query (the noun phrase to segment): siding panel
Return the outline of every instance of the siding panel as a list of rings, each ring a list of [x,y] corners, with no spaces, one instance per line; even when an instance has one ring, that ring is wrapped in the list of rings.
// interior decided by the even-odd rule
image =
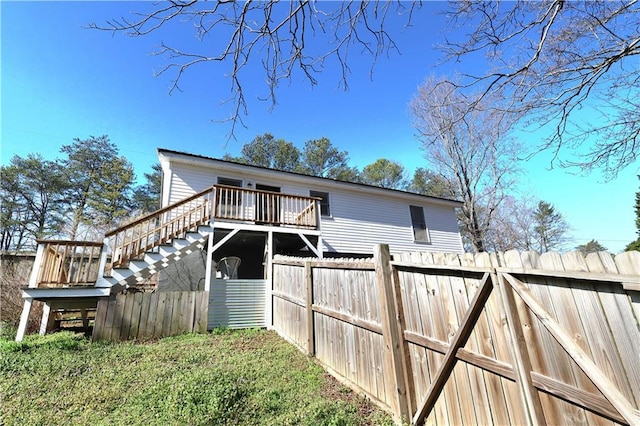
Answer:
[[[302,176],[300,183],[291,180],[291,176],[287,175],[282,179],[275,178],[273,172],[259,169],[251,169],[245,174],[241,169],[236,172],[222,172],[220,176],[243,180],[244,184],[248,182],[281,187],[281,193],[308,196],[310,189],[329,193],[332,217],[322,217],[322,235],[326,251],[333,252],[370,254],[375,244],[382,243],[389,244],[391,252],[416,251],[430,251],[463,252],[462,244],[454,208],[429,202],[427,198],[403,198],[402,194],[392,193],[388,196],[371,194],[356,186],[346,186],[337,190],[334,182],[318,180],[308,187]],[[170,203],[179,201],[216,183],[218,176],[214,167],[205,167],[198,165],[171,162],[171,193],[169,199]],[[409,204],[423,206],[431,243],[414,243],[409,208]]]
[[[265,327],[265,302],[266,280],[212,280],[209,299],[208,322],[207,330],[219,327],[226,327],[234,329],[261,327]]]

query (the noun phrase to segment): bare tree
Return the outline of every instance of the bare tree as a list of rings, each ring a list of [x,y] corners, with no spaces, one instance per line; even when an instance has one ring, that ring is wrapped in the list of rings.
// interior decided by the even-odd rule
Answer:
[[[237,123],[243,124],[242,116],[247,114],[247,106],[243,88],[245,70],[261,66],[269,89],[265,98],[276,105],[276,90],[282,82],[289,81],[296,72],[300,72],[313,86],[317,84],[316,77],[328,61],[337,61],[341,74],[340,84],[346,89],[350,69],[348,65],[353,49],[357,55],[368,54],[374,65],[378,57],[398,48],[384,26],[392,14],[401,15],[409,24],[412,13],[419,3],[386,2],[368,1],[320,2],[313,0],[300,0],[287,2],[267,1],[251,1],[239,2],[226,0],[204,3],[176,0],[156,3],[152,11],[134,13],[132,17],[112,20],[103,25],[89,24],[90,28],[122,32],[134,37],[143,36],[156,32],[175,23],[183,26],[188,23],[194,28],[198,39],[208,45],[197,52],[188,51],[169,43],[162,43],[157,53],[168,56],[168,63],[159,70],[158,74],[170,73],[173,77],[170,91],[179,90],[181,78],[191,68],[205,63],[224,62],[229,63],[232,95],[228,100],[233,103],[231,136]],[[319,37],[328,43],[310,43],[310,39]],[[171,27],[175,31],[180,27]]]
[[[414,124],[419,133],[426,158],[435,171],[454,186],[454,191],[463,201],[461,218],[463,233],[468,239],[472,249],[476,251],[487,251],[485,242],[486,234],[491,226],[494,215],[513,183],[517,170],[517,157],[520,148],[518,143],[504,134],[510,123],[500,114],[479,102],[472,103],[457,90],[455,86],[430,78],[420,87],[410,106],[414,119]]]
[[[465,59],[477,60],[481,53],[489,62],[488,73],[465,74],[460,87],[474,86],[480,90],[479,99],[499,92],[505,99],[497,107],[518,117],[521,123],[538,126],[551,132],[539,148],[553,150],[553,160],[564,166],[579,166],[584,172],[598,166],[608,178],[615,177],[618,171],[635,161],[640,153],[640,69],[638,63],[640,52],[640,10],[637,0],[611,1],[565,1],[561,0],[531,1],[520,0],[516,2],[451,2],[452,36],[442,47],[456,63]],[[563,161],[559,156],[562,147],[570,148],[575,156]],[[460,39],[453,36],[461,30],[468,34]],[[592,119],[595,114],[602,116],[600,120]]]
[[[526,197],[516,197],[508,194],[504,199],[495,213],[490,228],[487,233],[485,238],[485,242],[487,250],[496,252],[500,251],[517,250],[525,251],[537,249],[534,231],[534,212],[538,202],[537,200]]]

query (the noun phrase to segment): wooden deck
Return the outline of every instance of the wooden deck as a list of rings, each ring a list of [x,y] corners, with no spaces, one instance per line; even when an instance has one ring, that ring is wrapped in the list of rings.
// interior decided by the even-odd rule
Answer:
[[[187,233],[197,230],[198,226],[218,222],[250,224],[307,230],[317,230],[319,226],[319,215],[318,198],[279,193],[222,185],[214,185],[181,201],[136,219],[106,234],[104,242],[40,240],[34,269],[38,271],[32,275],[29,288],[64,288],[93,287],[101,275],[113,268],[126,267],[131,260],[143,258],[146,252],[152,251],[176,238],[181,238]]]

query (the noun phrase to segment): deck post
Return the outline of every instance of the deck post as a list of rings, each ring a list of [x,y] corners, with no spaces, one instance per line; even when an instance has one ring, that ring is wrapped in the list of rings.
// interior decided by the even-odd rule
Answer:
[[[97,279],[95,286],[98,287],[108,287],[112,286],[108,282],[104,277],[106,267],[107,263],[109,243],[109,238],[105,237],[103,240],[103,245],[101,251],[100,263],[99,263]]]
[[[266,250],[265,275],[266,280],[265,299],[265,325],[268,330],[273,329],[273,308],[272,304],[273,302],[272,298],[273,282],[273,231],[268,231]]]
[[[44,252],[45,244],[39,243],[37,249],[36,255],[34,261],[33,267],[31,272],[28,284],[28,288],[37,288],[38,284],[38,278],[41,267],[42,269],[42,264],[44,257]]]
[[[315,201],[316,205],[316,229],[321,232],[318,236],[317,245],[318,257],[322,259],[323,257],[323,243],[321,231],[322,231],[321,223],[321,219],[322,217],[321,212],[320,201],[317,200]]]
[[[29,317],[31,311],[33,300],[32,298],[25,298],[25,302],[21,316],[19,326],[16,334],[15,341],[18,342],[22,341],[25,335]]]
[[[50,328],[51,307],[49,303],[44,303],[41,322],[39,332],[40,335],[44,336]]]
[[[210,290],[211,282],[213,271],[214,233],[212,222],[210,222],[211,231],[208,238],[207,245],[207,251],[206,249],[207,256],[205,270],[205,278],[204,291],[209,292]]]

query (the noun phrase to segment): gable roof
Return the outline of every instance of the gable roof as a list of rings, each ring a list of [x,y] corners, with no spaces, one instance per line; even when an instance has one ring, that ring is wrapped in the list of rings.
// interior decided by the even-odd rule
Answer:
[[[336,187],[358,189],[370,193],[380,195],[393,195],[397,197],[419,199],[423,202],[427,201],[435,204],[446,205],[454,207],[461,207],[463,203],[461,201],[418,194],[411,192],[396,189],[384,188],[367,184],[346,181],[323,177],[314,176],[296,172],[284,171],[260,166],[252,165],[195,154],[162,148],[158,148],[158,157],[169,157],[173,161],[188,164],[207,167],[213,167],[223,170],[240,172],[244,171],[251,174],[274,174],[281,178],[288,178],[299,182],[302,180],[310,183],[314,182],[323,186],[332,186]]]

